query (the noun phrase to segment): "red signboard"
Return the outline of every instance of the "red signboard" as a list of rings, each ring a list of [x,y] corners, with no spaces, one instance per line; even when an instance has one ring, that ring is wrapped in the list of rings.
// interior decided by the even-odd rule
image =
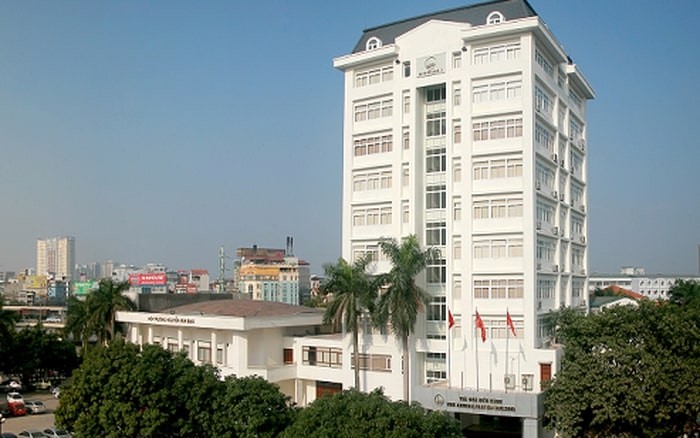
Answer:
[[[143,273],[139,274],[131,274],[129,277],[130,284],[133,286],[150,285],[165,285],[167,282],[167,277],[165,273]]]

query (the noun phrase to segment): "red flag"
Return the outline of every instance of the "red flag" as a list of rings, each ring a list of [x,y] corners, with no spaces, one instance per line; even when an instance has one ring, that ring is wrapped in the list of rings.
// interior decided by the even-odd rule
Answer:
[[[450,310],[448,308],[448,329],[450,329],[455,325],[455,321],[453,316]]]
[[[514,337],[517,337],[516,332],[513,321],[510,314],[509,313],[508,309],[507,311],[507,315],[506,319],[507,325],[510,329]]]
[[[486,342],[486,331],[484,323],[479,314],[477,310],[476,312],[476,319],[475,317],[476,323],[476,327],[480,329],[481,331],[481,336],[482,342]]]

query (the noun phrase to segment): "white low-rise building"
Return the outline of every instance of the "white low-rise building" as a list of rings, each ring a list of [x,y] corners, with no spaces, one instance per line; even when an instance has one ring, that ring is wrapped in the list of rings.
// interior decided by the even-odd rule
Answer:
[[[211,363],[219,369],[222,377],[230,375],[245,376],[258,375],[275,384],[299,406],[304,406],[323,394],[349,388],[353,385],[351,337],[332,333],[322,324],[323,310],[272,302],[241,299],[213,301],[185,305],[160,313],[130,312],[117,312],[117,321],[126,325],[127,339],[136,344],[158,344],[172,352],[185,351],[194,364]],[[366,391],[383,386],[387,395],[395,399],[400,398],[402,391],[401,356],[395,339],[388,335],[375,335],[362,341],[361,372],[361,389]]]

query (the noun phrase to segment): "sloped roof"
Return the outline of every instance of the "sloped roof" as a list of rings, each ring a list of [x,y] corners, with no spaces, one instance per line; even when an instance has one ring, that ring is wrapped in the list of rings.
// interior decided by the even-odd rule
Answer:
[[[612,285],[605,289],[610,289],[614,293],[619,296],[624,296],[638,301],[645,298],[644,295],[640,294],[628,289],[623,288],[617,285]]]
[[[365,29],[362,36],[354,48],[353,53],[365,51],[367,40],[373,37],[379,38],[384,45],[393,44],[397,37],[431,20],[439,20],[463,23],[469,23],[473,25],[482,25],[486,23],[486,18],[492,12],[497,11],[504,15],[505,21],[536,16],[538,15],[526,0],[495,0],[486,2],[442,11],[423,15],[371,28]]]
[[[168,309],[162,312],[181,315],[223,316],[238,317],[267,317],[317,314],[324,313],[322,309],[311,308],[303,306],[296,306],[283,303],[253,300],[247,299],[238,299],[234,300],[225,300],[207,301],[189,304]]]

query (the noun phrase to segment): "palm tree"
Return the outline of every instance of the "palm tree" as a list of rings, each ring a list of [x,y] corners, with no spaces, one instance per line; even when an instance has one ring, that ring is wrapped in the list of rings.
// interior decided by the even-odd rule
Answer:
[[[409,235],[400,244],[394,239],[382,239],[379,243],[380,248],[391,262],[392,268],[385,276],[386,291],[380,296],[378,311],[376,315],[377,322],[382,324],[388,321],[391,325],[394,333],[401,340],[404,369],[404,400],[409,403],[409,351],[408,338],[414,331],[418,313],[429,304],[431,298],[422,288],[417,285],[415,280],[418,274],[426,268],[430,261],[440,258],[440,251],[434,248],[429,248],[422,251],[416,235]]]
[[[321,288],[323,294],[332,294],[332,299],[328,305],[324,317],[324,324],[333,323],[336,330],[343,324],[344,330],[352,332],[353,340],[354,364],[354,381],[355,389],[360,390],[360,365],[358,325],[359,320],[365,310],[372,310],[378,287],[367,271],[367,267],[371,262],[371,257],[365,256],[351,264],[341,257],[336,264],[324,264],[324,270],[327,280]]]
[[[117,311],[126,310],[134,310],[136,306],[133,301],[123,294],[130,286],[128,281],[116,282],[109,277],[100,281],[97,289],[87,297],[86,304],[88,315],[88,326],[91,332],[97,335],[100,344],[105,344],[110,340],[114,339],[116,327],[115,326],[115,315]]]
[[[83,350],[87,347],[89,338],[92,333],[91,333],[89,325],[89,315],[86,301],[74,297],[70,297],[67,302],[67,311],[64,332],[67,336],[71,336],[75,340],[80,340],[82,345]]]

